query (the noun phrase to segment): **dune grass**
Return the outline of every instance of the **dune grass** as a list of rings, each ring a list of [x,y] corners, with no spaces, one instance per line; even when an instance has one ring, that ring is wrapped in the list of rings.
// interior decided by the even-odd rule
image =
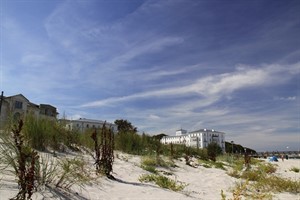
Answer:
[[[293,167],[289,170],[294,172],[296,173],[299,173],[300,169],[296,167]]]
[[[225,164],[222,162],[216,161],[216,162],[208,160],[203,160],[199,159],[198,162],[200,165],[206,168],[211,168],[213,167],[219,169],[226,170],[225,168]]]
[[[159,167],[166,168],[175,167],[175,165],[173,161],[169,159],[168,161],[160,156],[143,156],[141,162],[141,168],[142,168],[147,171],[152,173],[157,174],[158,172],[156,168]]]
[[[186,186],[186,184],[180,183],[167,177],[162,175],[150,174],[143,174],[145,175],[141,175],[139,179],[140,182],[153,182],[160,187],[168,189],[175,191],[182,191]]]
[[[251,165],[250,169],[245,169],[239,170],[241,169],[240,162],[238,161],[233,162],[231,170],[228,171],[227,174],[233,177],[243,179],[232,189],[233,199],[241,199],[243,195],[243,197],[251,199],[272,199],[272,193],[285,192],[294,193],[296,194],[300,192],[300,180],[293,180],[276,176],[274,174],[277,169],[277,165],[263,162],[259,161],[255,161],[253,158],[255,164]],[[222,199],[226,199],[226,197],[222,191],[221,193]]]

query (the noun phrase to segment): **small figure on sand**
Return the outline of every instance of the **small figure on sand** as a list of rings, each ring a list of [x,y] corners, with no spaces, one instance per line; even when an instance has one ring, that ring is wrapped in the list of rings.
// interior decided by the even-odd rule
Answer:
[[[284,155],[282,153],[281,157],[283,163],[284,161]]]

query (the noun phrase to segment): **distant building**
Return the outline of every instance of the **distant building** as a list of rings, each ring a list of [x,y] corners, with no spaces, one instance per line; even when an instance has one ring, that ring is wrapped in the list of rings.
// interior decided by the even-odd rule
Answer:
[[[111,128],[111,129],[115,134],[117,131],[117,125],[112,123],[107,122],[100,120],[88,119],[84,118],[80,118],[76,120],[62,120],[60,121],[64,121],[68,130],[77,131],[82,133],[90,129],[100,129],[103,127],[104,123],[107,128]]]
[[[186,130],[180,129],[181,130],[177,130],[175,136],[165,136],[161,139],[161,143],[166,144],[171,144],[169,143],[176,144],[183,144],[187,146],[195,147],[200,148],[206,148],[210,143],[214,142],[218,144],[222,149],[224,152],[225,150],[225,133],[213,130],[206,129],[202,129],[195,131],[189,132],[189,134]]]
[[[3,97],[0,111],[0,125],[1,125],[0,129],[2,128],[4,124],[8,122],[9,118],[10,119],[16,120],[26,116],[26,115],[31,114],[36,117],[39,118],[43,118],[56,119],[56,118],[58,114],[57,109],[53,106],[46,104],[42,104],[38,105],[31,102],[23,95],[22,94],[18,94],[16,95],[5,97]]]
[[[40,112],[39,111],[40,116],[43,116],[56,118],[57,114],[58,114],[56,108],[48,104],[40,104],[39,108]]]

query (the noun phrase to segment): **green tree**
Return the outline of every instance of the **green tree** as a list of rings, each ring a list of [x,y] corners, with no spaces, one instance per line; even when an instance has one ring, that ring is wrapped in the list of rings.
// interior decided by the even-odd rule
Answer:
[[[222,150],[220,146],[217,143],[214,142],[210,143],[207,147],[207,152],[209,159],[215,162],[216,161],[216,157],[221,154],[222,154]]]
[[[131,122],[128,121],[123,119],[118,119],[114,122],[118,127],[118,132],[132,132],[136,133],[137,132],[137,128],[132,125]]]

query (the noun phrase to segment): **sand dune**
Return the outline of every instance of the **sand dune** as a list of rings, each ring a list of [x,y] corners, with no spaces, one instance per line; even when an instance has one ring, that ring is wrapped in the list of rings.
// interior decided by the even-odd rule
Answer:
[[[228,198],[232,198],[232,193],[230,190],[239,180],[226,174],[225,170],[213,168],[206,168],[202,166],[194,167],[186,165],[184,161],[176,160],[177,167],[168,169],[164,168],[157,169],[168,173],[168,177],[181,182],[187,185],[183,191],[177,192],[161,188],[153,183],[142,183],[138,180],[141,175],[150,173],[140,168],[141,157],[126,154],[118,152],[113,166],[114,171],[113,175],[117,180],[111,180],[105,177],[100,177],[92,183],[86,185],[82,188],[73,185],[69,193],[58,189],[53,190],[46,188],[33,194],[33,200],[50,199],[66,199],[113,200],[135,200],[133,199],[146,200],[156,199],[165,200],[179,200],[183,199],[188,200],[193,199],[208,200],[221,199],[221,191],[222,189]],[[18,188],[16,178],[12,175],[2,172],[1,176],[0,193],[0,200],[5,200],[13,197],[18,193]],[[278,165],[278,169],[276,175],[291,179],[300,180],[300,173],[290,171],[291,167],[296,167],[300,168],[300,160],[293,160],[280,161],[272,164]],[[300,195],[287,193],[274,194],[274,199],[280,199],[284,200],[289,199],[300,199]],[[83,158],[92,165],[93,161],[87,154]]]

